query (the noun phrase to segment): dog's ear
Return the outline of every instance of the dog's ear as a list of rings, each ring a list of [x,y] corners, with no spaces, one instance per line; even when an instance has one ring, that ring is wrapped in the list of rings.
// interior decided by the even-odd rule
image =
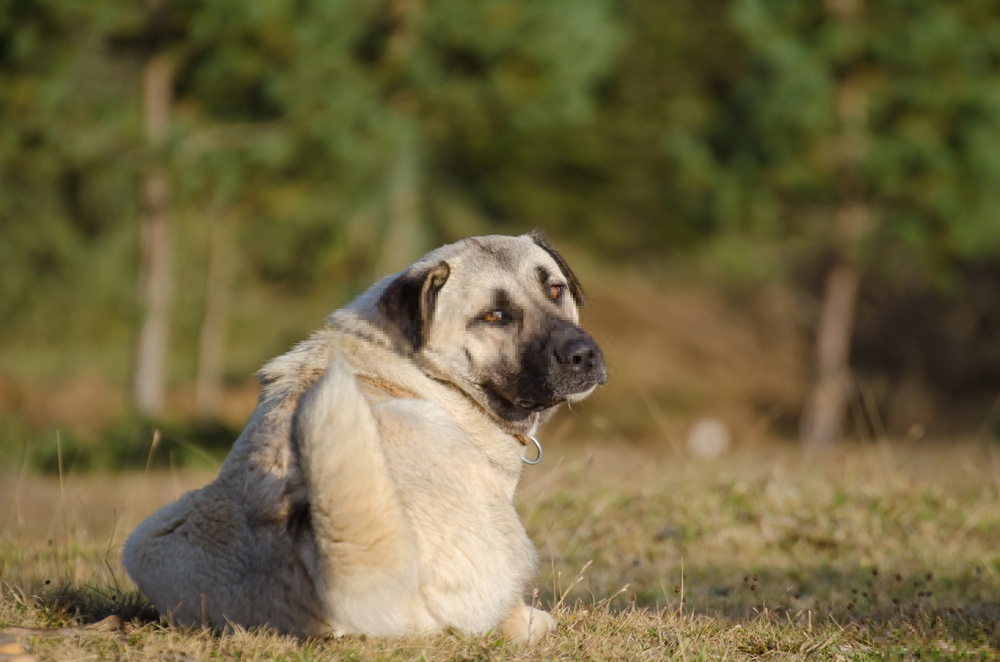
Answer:
[[[450,266],[443,261],[436,265],[419,269],[408,269],[389,284],[379,301],[379,310],[389,330],[407,343],[413,352],[419,351],[426,342],[431,320],[434,314],[438,293],[450,275]]]
[[[571,295],[573,296],[578,306],[582,306],[585,301],[585,294],[581,285],[578,279],[566,261],[545,239],[542,233],[537,230],[532,230],[528,235],[534,240],[535,244],[547,252],[557,264],[567,280]]]

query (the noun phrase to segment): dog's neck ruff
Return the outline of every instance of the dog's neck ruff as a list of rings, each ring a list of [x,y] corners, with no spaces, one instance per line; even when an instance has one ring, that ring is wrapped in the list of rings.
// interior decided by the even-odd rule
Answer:
[[[536,437],[528,435],[515,435],[515,437],[522,446],[527,446],[527,439],[533,442],[537,450],[537,456],[532,460],[522,456],[522,460],[527,464],[532,465],[536,465],[541,461],[543,452],[541,444]]]
[[[384,392],[390,397],[412,399],[420,399],[420,397],[415,391],[393,384],[387,382],[373,375],[362,373],[357,373],[354,378],[367,383]],[[536,437],[529,435],[519,435],[513,435],[517,441],[523,446],[528,446],[529,439],[534,444],[537,450],[536,458],[532,459],[522,456],[522,460],[529,465],[536,465],[541,461],[543,453],[541,444]],[[441,382],[452,386],[446,382]]]

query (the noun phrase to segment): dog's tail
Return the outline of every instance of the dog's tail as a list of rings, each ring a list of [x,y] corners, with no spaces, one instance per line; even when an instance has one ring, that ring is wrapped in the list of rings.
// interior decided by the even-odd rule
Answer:
[[[361,631],[376,634],[395,634],[405,625],[406,615],[395,612],[417,591],[417,552],[412,532],[390,475],[376,418],[349,370],[338,356],[331,362],[322,378],[299,400],[294,419],[294,431],[309,497],[311,518],[325,586],[321,587],[335,632]]]

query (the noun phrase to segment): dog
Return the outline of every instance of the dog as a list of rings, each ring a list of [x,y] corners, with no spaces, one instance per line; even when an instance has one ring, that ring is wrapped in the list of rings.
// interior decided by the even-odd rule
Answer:
[[[259,370],[260,401],[213,483],[159,510],[139,525],[122,549],[128,574],[170,623],[216,627],[264,626],[305,636],[358,634],[392,636],[452,629],[473,635],[496,631],[514,642],[535,643],[557,626],[551,614],[524,603],[525,594],[537,571],[537,554],[515,510],[514,495],[524,462],[535,458],[528,440],[561,403],[580,401],[608,379],[602,351],[577,323],[584,292],[566,261],[538,234],[472,237],[436,249],[400,273],[382,279],[347,306],[330,314],[323,329]]]

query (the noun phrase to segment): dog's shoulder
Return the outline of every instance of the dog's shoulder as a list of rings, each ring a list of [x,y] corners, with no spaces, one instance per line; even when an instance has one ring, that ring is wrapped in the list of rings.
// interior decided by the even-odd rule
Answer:
[[[327,365],[328,329],[321,329],[285,353],[271,360],[257,372],[260,390],[257,406],[233,447],[220,473],[220,480],[227,482],[244,505],[251,520],[259,524],[270,521],[283,521],[294,501],[301,478],[297,469],[292,437],[292,422],[298,401],[323,375]]]
[[[353,315],[339,315],[337,310],[328,320],[326,325],[284,353],[272,359],[257,372],[260,389],[258,403],[245,428],[233,448],[237,458],[253,455],[259,459],[268,458],[268,470],[274,465],[284,464],[290,439],[292,419],[300,398],[320,380],[334,358],[339,356],[359,380],[365,391],[375,401],[378,392],[384,392],[390,397],[398,397],[402,392],[419,391],[422,386],[420,373],[405,359],[396,355],[376,327]]]
[[[325,370],[328,362],[330,339],[330,330],[325,328],[313,333],[310,337],[294,346],[291,350],[271,360],[258,371],[257,376],[261,389],[258,407],[272,407],[290,399],[295,400],[318,380]]]

